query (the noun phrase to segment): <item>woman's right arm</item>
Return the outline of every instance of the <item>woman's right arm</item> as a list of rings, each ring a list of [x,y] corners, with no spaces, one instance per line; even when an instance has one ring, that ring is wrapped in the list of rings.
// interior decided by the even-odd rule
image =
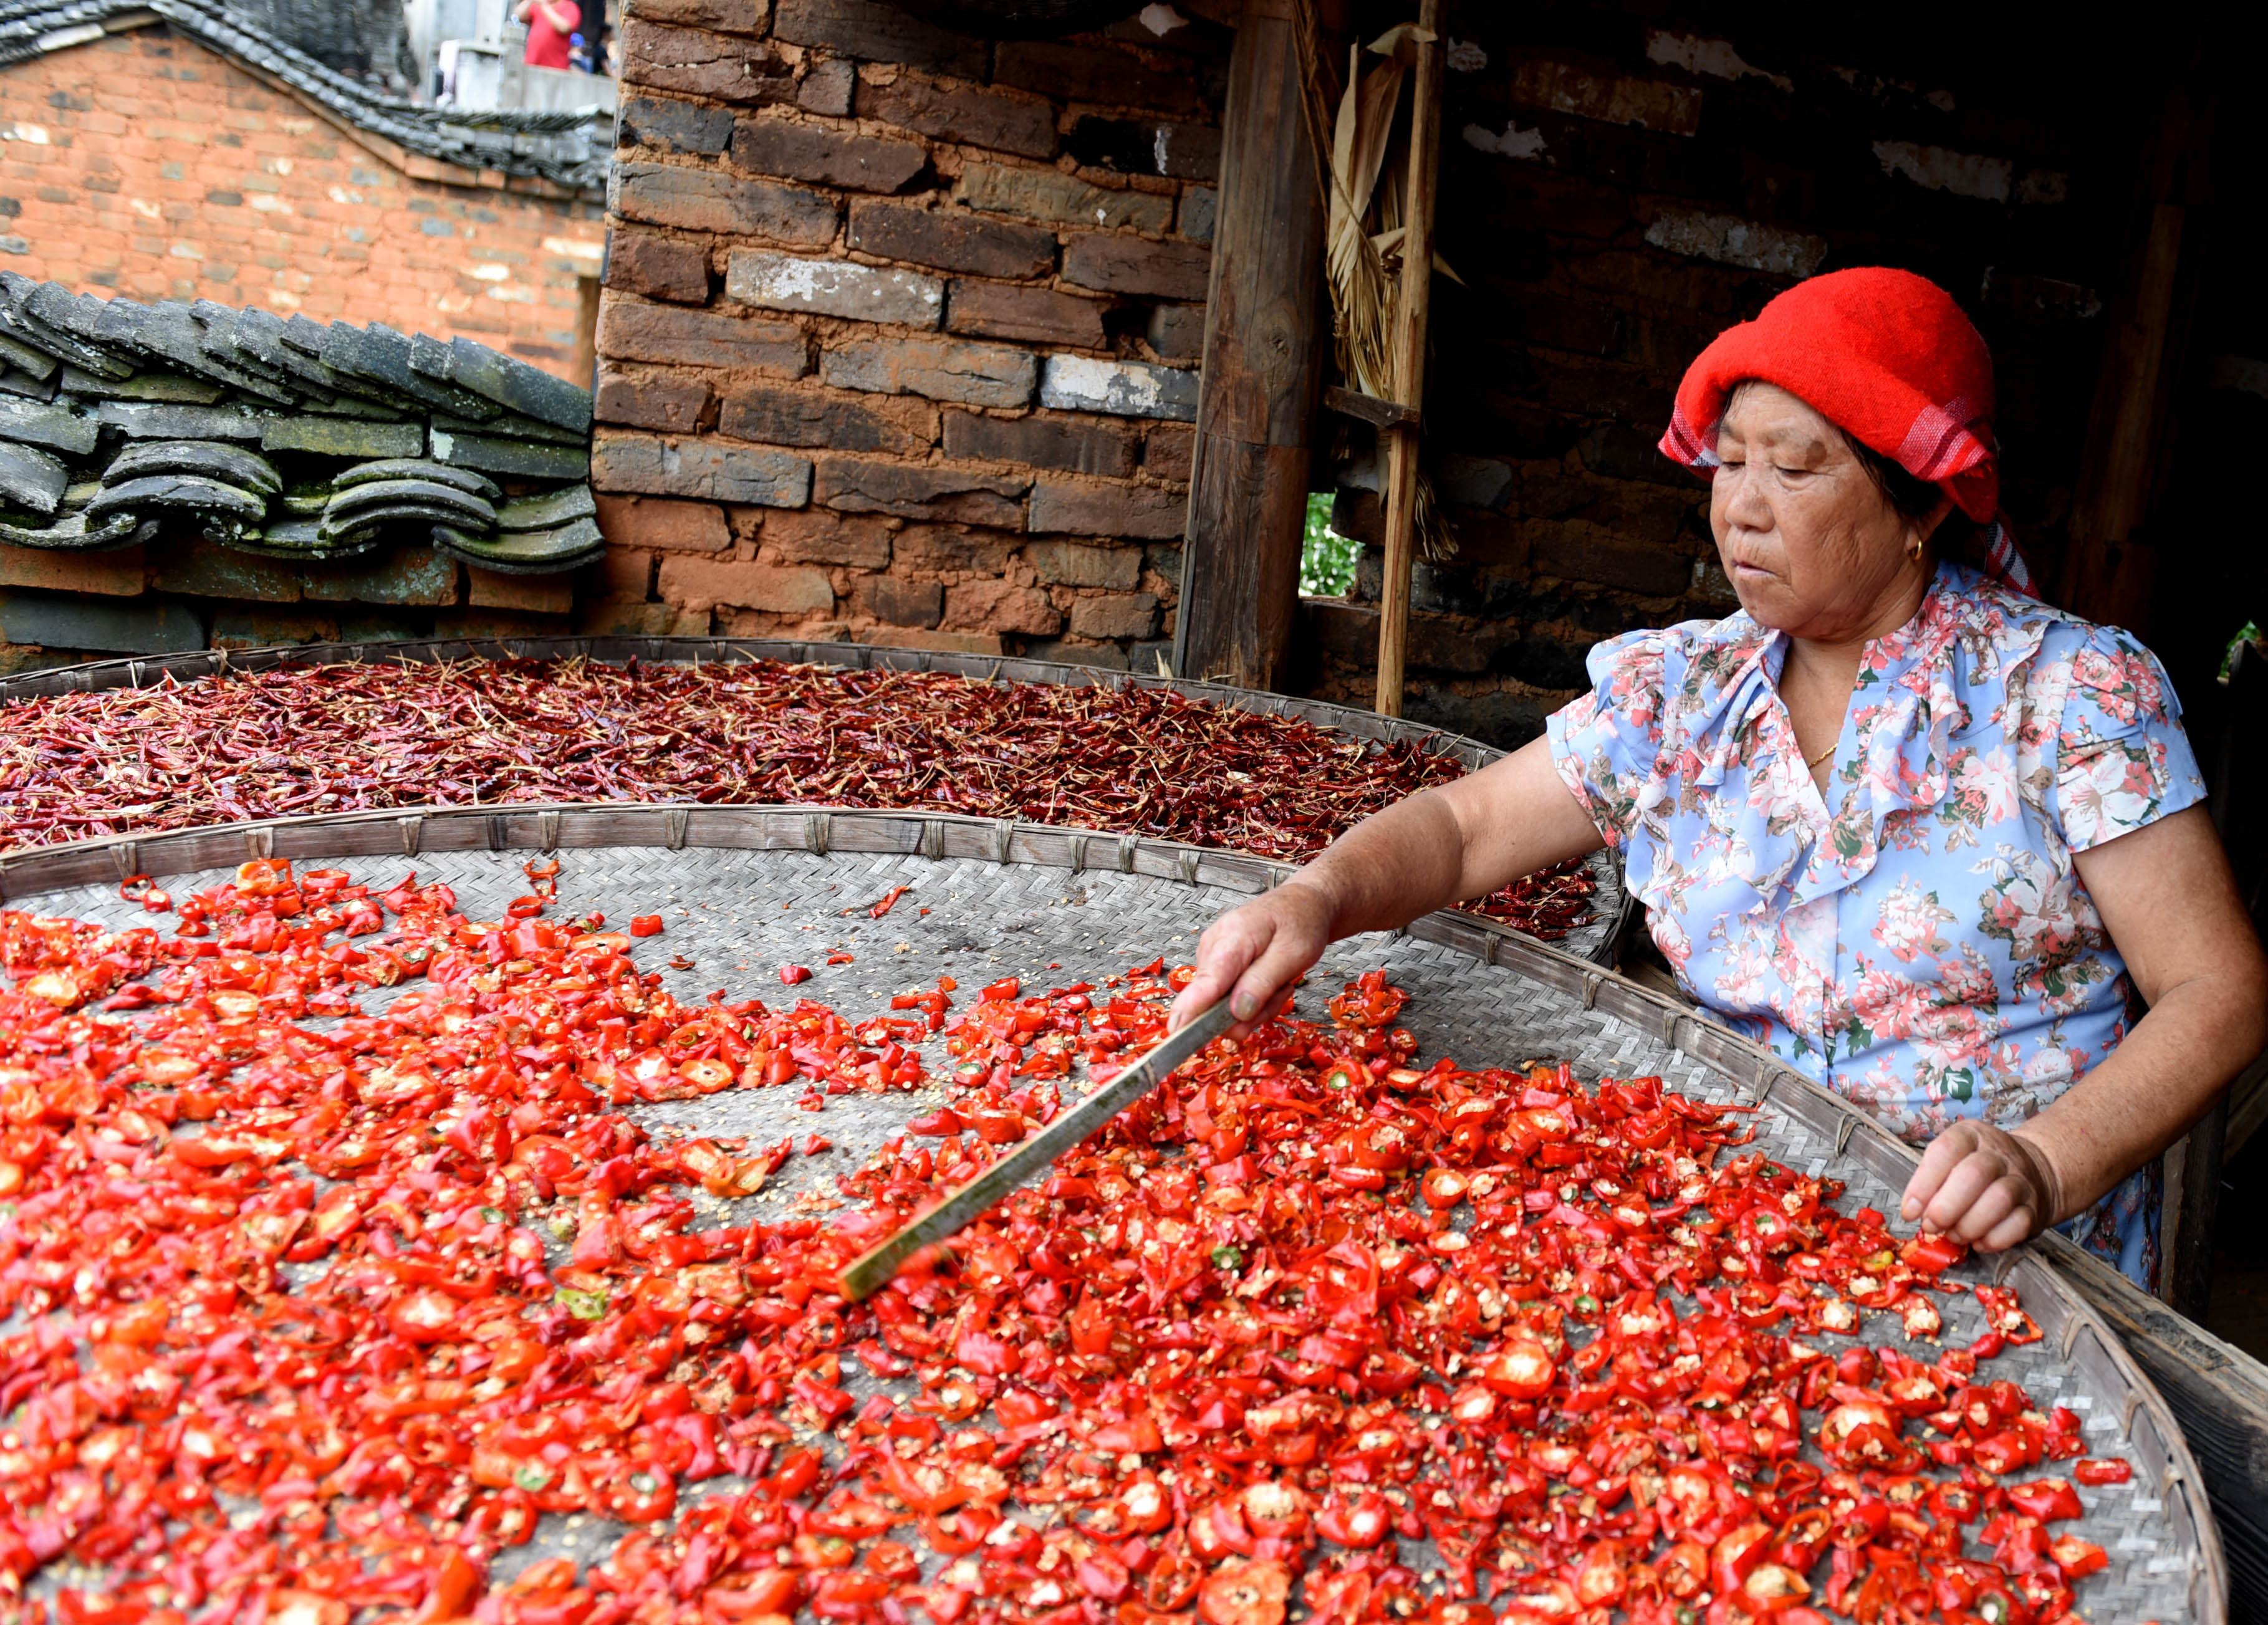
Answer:
[[[1602,837],[1557,775],[1547,739],[1540,738],[1481,772],[1408,798],[1356,826],[1283,886],[1216,919],[1199,941],[1196,976],[1174,1003],[1175,1026],[1226,995],[1241,1026],[1270,1012],[1333,940],[1360,932],[1396,928],[1437,908],[1494,892],[1521,876],[1598,849]]]

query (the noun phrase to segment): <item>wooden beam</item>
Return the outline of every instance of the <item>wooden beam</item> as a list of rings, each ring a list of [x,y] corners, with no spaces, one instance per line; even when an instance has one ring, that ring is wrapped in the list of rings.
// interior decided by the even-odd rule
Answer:
[[[1432,37],[1416,45],[1402,261],[1394,334],[1395,399],[1415,413],[1422,411],[1433,254],[1432,233],[1439,165],[1439,139],[1443,60],[1444,0],[1421,0],[1419,26]],[[1415,555],[1420,436],[1414,421],[1382,430],[1388,458],[1383,499],[1385,552],[1379,639],[1375,710],[1384,716],[1402,716],[1411,576]]]
[[[1201,392],[1174,658],[1176,675],[1256,688],[1281,688],[1288,663],[1308,483],[1310,438],[1324,349],[1322,324],[1323,204],[1302,100],[1308,66],[1300,53],[1292,0],[1248,0],[1233,51],[1224,122],[1220,195],[1209,289]]]
[[[1395,401],[1388,401],[1336,384],[1324,389],[1322,401],[1326,410],[1383,429],[1418,425],[1422,415],[1418,408]]]

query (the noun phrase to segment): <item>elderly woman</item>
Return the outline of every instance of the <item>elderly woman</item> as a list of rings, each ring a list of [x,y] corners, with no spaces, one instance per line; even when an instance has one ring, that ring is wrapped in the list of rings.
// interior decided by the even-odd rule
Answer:
[[[1589,658],[1594,688],[1550,718],[1546,736],[1476,776],[1407,800],[1353,829],[1285,886],[1220,918],[1204,934],[1181,1016],[1226,994],[1245,1020],[1273,1008],[1330,942],[1492,891],[1530,871],[1611,844],[1683,989],[1709,1013],[1927,1150],[1904,1195],[1904,1218],[1994,1251],[2059,1224],[2146,1288],[2156,1276],[2157,1156],[2268,1041],[2268,966],[2234,887],[2167,677],[2139,643],[2041,603],[1998,516],[1990,355],[1950,297],[1910,273],[1857,268],[1804,282],[1713,342],[1686,374],[1663,450],[1710,476],[1710,525],[1741,612],[1607,640]]]

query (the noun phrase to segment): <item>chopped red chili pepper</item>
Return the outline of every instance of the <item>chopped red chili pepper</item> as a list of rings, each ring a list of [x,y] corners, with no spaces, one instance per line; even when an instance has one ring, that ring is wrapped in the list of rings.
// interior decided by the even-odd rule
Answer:
[[[634,938],[542,916],[468,923],[446,887],[402,883],[360,937],[351,877],[267,861],[180,906],[214,934],[197,942],[0,913],[0,1312],[18,1328],[0,1337],[0,1558],[21,1581],[57,1560],[105,1566],[105,1601],[66,1589],[64,1625],[118,1625],[176,1608],[182,1578],[325,1625],[367,1607],[525,1625],[629,1621],[651,1602],[728,1622],[800,1611],[860,1625],[917,1607],[935,1625],[1029,1625],[1112,1611],[1120,1625],[1282,1625],[1294,1576],[1322,1625],[1483,1625],[1609,1612],[1662,1622],[1685,1609],[1815,1625],[1819,1604],[1859,1617],[2055,1618],[2102,1552],[2045,1527],[2080,1511],[2070,1482],[1983,1478],[2080,1452],[2079,1419],[1979,1373],[1977,1356],[1815,1344],[1813,1326],[1911,1312],[1936,1280],[1867,1212],[1748,1148],[1743,1115],[1634,1080],[1421,1062],[1383,975],[1350,983],[1327,1026],[1282,1018],[1198,1057],[1117,1122],[864,1305],[836,1292],[846,1261],[1055,1114],[1077,1060],[1098,1077],[1160,1035],[1175,978],[1163,966],[1032,996],[1005,978],[948,1025],[950,978],[857,1024],[817,1003],[681,1004],[630,958]],[[963,1085],[836,1186],[848,1206],[697,1227],[692,1195],[752,1195],[797,1146],[648,1134],[622,1107],[801,1080],[806,1101],[918,1086],[934,1035]],[[628,1530],[599,1563],[549,1560],[491,1585],[489,1562],[549,1512],[611,1518]],[[2029,1334],[2017,1301],[1977,1294],[1999,1338]],[[405,985],[378,1020],[354,1007],[364,988]],[[1439,1554],[1435,1581],[1403,1565],[1403,1540]],[[2124,1480],[2126,1463],[2080,1461],[2080,1484]],[[865,1395],[865,1376],[905,1379],[906,1403]],[[703,1501],[690,1488],[730,1474],[747,1488]],[[218,1496],[271,1510],[239,1527]],[[946,1558],[925,1581],[913,1539]]]
[[[663,918],[656,914],[632,917],[628,929],[630,936],[641,938],[649,938],[661,934],[664,930]]]

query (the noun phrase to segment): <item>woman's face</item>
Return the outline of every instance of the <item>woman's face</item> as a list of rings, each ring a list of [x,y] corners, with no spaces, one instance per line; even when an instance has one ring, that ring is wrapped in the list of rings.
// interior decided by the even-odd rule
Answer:
[[[1737,389],[1719,428],[1718,451],[1721,464],[1712,482],[1711,522],[1721,561],[1745,610],[1762,625],[1800,637],[1834,642],[1882,635],[1904,623],[1918,605],[1923,567],[1914,556],[1915,542],[1926,540],[1944,511],[1918,524],[1900,514],[1857,459],[1840,430],[1801,399],[1777,386],[1757,381]]]

